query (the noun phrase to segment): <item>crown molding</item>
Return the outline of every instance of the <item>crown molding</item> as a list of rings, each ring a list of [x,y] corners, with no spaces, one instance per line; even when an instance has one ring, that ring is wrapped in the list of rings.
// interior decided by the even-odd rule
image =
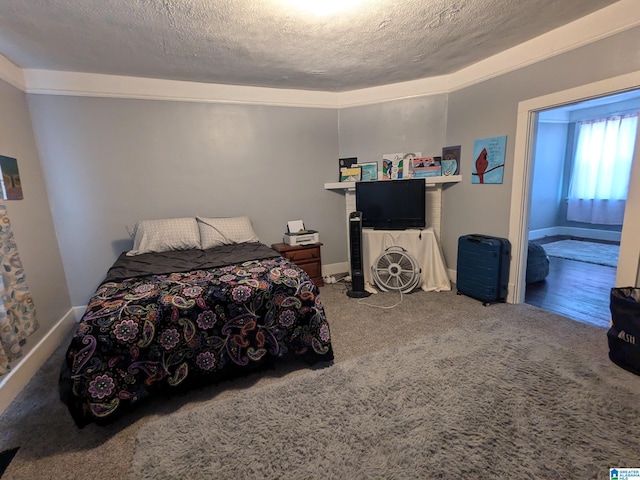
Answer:
[[[27,87],[23,71],[17,66],[7,58],[0,54],[0,78],[20,90],[25,91]]]
[[[215,84],[74,72],[28,69],[22,70],[4,57],[0,56],[0,77],[25,92],[31,94],[123,98],[153,100],[248,104],[294,107],[329,108],[345,108],[415,97],[450,93],[561,54],[640,25],[640,11],[637,7],[637,0],[622,0],[616,3],[554,30],[451,74],[405,82],[343,92],[333,92],[283,89]]]
[[[458,71],[451,76],[450,91],[458,90],[525,67],[581,47],[640,25],[640,11],[637,0],[622,0],[618,2],[556,29]]]
[[[444,76],[433,77],[398,83],[338,93],[339,107],[344,108],[366,105],[430,95],[445,94],[449,93],[449,87],[451,75],[442,75]]]
[[[28,94],[104,97],[172,101],[248,104],[322,108],[338,108],[336,93],[330,92],[253,87],[168,80],[86,73],[28,69],[24,70]]]

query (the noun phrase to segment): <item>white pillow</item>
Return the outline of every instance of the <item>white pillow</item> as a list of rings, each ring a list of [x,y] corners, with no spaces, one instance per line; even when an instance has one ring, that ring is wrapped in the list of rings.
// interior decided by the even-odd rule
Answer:
[[[128,257],[145,253],[170,251],[175,250],[200,249],[200,235],[198,227],[198,223],[194,217],[187,218],[178,218],[151,220],[143,220],[136,223],[133,228],[127,227],[128,232],[133,235],[134,242],[133,249],[127,252]]]
[[[259,240],[252,227],[250,219],[246,216],[240,217],[218,218],[205,218],[198,216],[196,219],[198,224],[202,249],[206,249],[227,244],[251,242],[258,242]]]

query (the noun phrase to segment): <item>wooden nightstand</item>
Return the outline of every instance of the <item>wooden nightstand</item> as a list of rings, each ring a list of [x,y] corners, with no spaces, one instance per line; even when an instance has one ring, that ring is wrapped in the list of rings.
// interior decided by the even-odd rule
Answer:
[[[319,242],[309,245],[303,245],[293,246],[283,243],[272,244],[271,247],[283,256],[297,265],[307,273],[318,287],[324,286],[321,267],[321,257],[320,248],[323,244]]]

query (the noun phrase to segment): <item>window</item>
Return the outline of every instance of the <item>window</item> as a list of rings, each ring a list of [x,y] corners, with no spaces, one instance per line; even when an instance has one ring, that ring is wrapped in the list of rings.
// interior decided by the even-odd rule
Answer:
[[[629,178],[633,157],[637,127],[638,113],[623,115],[616,115],[601,119],[579,122],[577,126],[577,141],[570,183],[567,216],[567,220],[596,224],[619,225],[623,223],[624,212],[628,190]]]

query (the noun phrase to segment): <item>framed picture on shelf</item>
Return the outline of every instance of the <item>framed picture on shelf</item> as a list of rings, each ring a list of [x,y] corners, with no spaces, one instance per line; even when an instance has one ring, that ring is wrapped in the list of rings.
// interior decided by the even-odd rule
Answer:
[[[357,163],[357,157],[349,157],[347,158],[339,158],[339,179],[341,179],[342,175],[342,170],[345,168],[349,168],[353,166]]]
[[[392,153],[388,154],[384,154],[382,162],[382,180],[392,180],[399,179],[403,178],[403,165],[404,153]]]
[[[378,179],[378,162],[368,162],[366,163],[362,163],[354,165],[361,168],[361,181],[373,181]]]
[[[414,178],[423,178],[437,176],[442,176],[441,161],[441,157],[437,156],[435,157],[418,157],[412,159],[412,170]]]
[[[442,175],[448,176],[453,175],[459,175],[460,169],[461,147],[460,145],[456,146],[442,147],[442,158],[441,162],[442,166]]]
[[[347,168],[341,169],[340,176],[340,182],[356,182],[361,180],[362,170],[359,166],[354,166]]]

